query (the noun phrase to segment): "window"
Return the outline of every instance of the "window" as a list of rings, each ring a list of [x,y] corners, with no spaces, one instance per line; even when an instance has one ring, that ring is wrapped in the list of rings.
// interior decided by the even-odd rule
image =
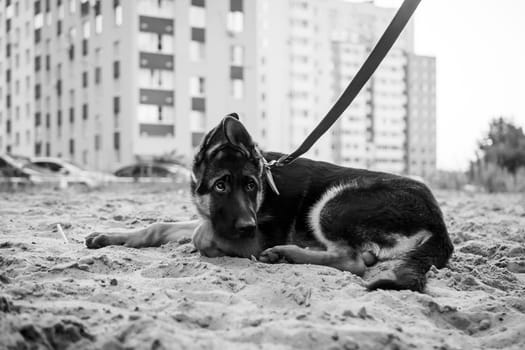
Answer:
[[[120,62],[118,61],[114,61],[113,64],[113,75],[114,79],[119,79],[120,75]]]
[[[41,114],[40,112],[36,112],[35,115],[35,127],[37,127],[41,125]]]
[[[193,97],[203,97],[205,93],[205,78],[201,77],[194,76],[190,78],[190,95]]]
[[[120,112],[120,97],[116,96],[113,99],[113,111],[115,115],[118,115]]]
[[[40,156],[41,152],[42,144],[41,142],[36,142],[35,145],[35,154],[36,156]]]
[[[68,54],[69,58],[71,61],[74,60],[74,44],[70,44],[69,48],[68,49]]]
[[[95,73],[94,71],[95,80],[95,84],[99,84],[101,80],[101,67],[95,67]]]
[[[34,32],[34,40],[35,44],[38,44],[41,40],[41,29],[36,29]]]
[[[243,31],[244,27],[243,0],[230,0],[230,11],[227,18],[227,27],[229,31],[235,33],[239,33]]]
[[[123,16],[122,7],[120,0],[113,0],[114,14],[115,25],[120,26],[122,25]]]
[[[62,124],[62,112],[63,111],[59,110],[57,112],[57,124],[59,128]]]
[[[203,132],[206,130],[205,119],[205,113],[202,111],[197,111],[194,110],[190,111],[190,130],[193,132]]]
[[[205,56],[205,47],[203,42],[193,41],[193,39],[190,43],[190,60],[194,62],[198,62],[204,60]]]
[[[101,0],[97,0],[95,3],[94,9],[95,13],[95,30],[96,34],[100,34],[102,32],[103,24],[103,20],[101,11],[102,9]]]
[[[88,41],[87,39],[83,39],[82,42],[82,54],[83,56],[87,56],[88,54]]]
[[[86,88],[88,85],[88,72],[86,71],[85,70],[82,74],[82,84],[83,88]]]
[[[232,46],[231,47],[231,65],[234,66],[242,66],[244,61],[244,50],[243,46],[239,45],[234,45]]]
[[[241,79],[232,79],[231,82],[231,94],[233,98],[238,99],[242,99],[244,95],[244,81]]]
[[[163,121],[163,106],[160,106],[159,104],[158,109],[158,121],[161,122]]]
[[[85,102],[82,106],[82,116],[83,120],[87,120],[88,118],[88,106]]]
[[[72,155],[74,155],[75,151],[75,144],[74,139],[70,139],[69,142],[69,153]]]
[[[35,87],[35,99],[38,100],[40,99],[41,95],[41,88],[40,84],[36,84]]]
[[[102,15],[99,15],[95,17],[95,33],[97,34],[101,34],[103,30],[103,20]]]
[[[59,0],[57,4],[58,10],[58,17],[59,19],[63,19],[64,17],[64,7],[61,0],[60,1]]]
[[[114,148],[115,150],[119,150],[120,148],[120,134],[119,132],[115,132],[114,135]]]
[[[203,7],[194,6],[190,6],[189,13],[189,23],[191,27],[201,28],[205,28],[206,24],[206,15],[205,8]]]
[[[88,39],[90,36],[90,22],[88,21],[84,21],[82,25],[83,29],[83,37],[84,39]]]
[[[41,68],[41,56],[37,55],[36,57],[35,55],[35,72],[39,72]]]
[[[96,151],[100,150],[101,144],[101,139],[100,135],[96,134],[94,137],[94,146]]]

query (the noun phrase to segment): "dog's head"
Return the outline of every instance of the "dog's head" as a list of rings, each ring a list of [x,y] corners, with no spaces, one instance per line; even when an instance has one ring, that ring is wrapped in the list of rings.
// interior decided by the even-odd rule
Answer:
[[[239,120],[237,114],[229,114],[205,136],[195,157],[192,172],[193,172],[191,188],[193,197],[198,211],[201,216],[210,222],[214,232],[218,237],[225,239],[233,239],[250,238],[254,236],[257,226],[257,212],[262,201],[263,189],[263,173],[264,165],[262,155],[246,129]]]

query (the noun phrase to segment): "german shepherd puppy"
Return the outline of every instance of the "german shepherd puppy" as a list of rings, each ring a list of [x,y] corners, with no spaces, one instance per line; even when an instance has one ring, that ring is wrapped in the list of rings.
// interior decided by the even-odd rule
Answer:
[[[253,256],[263,262],[272,263],[284,261],[292,263],[324,265],[362,275],[368,267],[382,261],[391,261],[391,269],[367,285],[368,289],[405,289],[423,291],[426,281],[426,273],[432,265],[442,269],[454,251],[440,209],[430,190],[423,183],[396,175],[343,167],[328,163],[301,158],[288,165],[274,168],[271,174],[266,166],[268,161],[280,159],[281,153],[261,152],[235,114],[230,114],[206,135],[194,159],[191,191],[200,220],[167,224],[156,224],[134,232],[93,233],[85,239],[89,249],[118,244],[134,247],[156,246],[193,235],[193,243],[203,256],[213,257],[226,255],[249,258]],[[272,185],[272,173],[279,195]]]

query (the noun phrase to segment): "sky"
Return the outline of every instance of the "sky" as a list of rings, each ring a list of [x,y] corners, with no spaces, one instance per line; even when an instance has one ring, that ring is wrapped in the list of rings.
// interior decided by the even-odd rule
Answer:
[[[520,126],[525,127],[525,0],[422,0],[415,14],[415,49],[417,54],[436,56],[437,69],[437,165],[440,170],[465,170],[474,155],[478,141],[486,134],[490,120],[502,115]],[[402,1],[398,0],[375,0],[378,6],[399,7]]]

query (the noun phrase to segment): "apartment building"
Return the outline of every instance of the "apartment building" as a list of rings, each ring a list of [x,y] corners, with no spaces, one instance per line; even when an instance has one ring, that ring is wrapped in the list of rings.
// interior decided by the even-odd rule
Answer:
[[[268,121],[260,128],[262,146],[269,147],[276,145],[282,150],[290,151],[296,148],[323,117],[352,79],[395,14],[396,9],[375,7],[372,2],[357,3],[335,0],[261,0],[258,10],[260,14],[258,28],[260,76],[259,108],[260,120]],[[419,167],[409,167],[409,149],[413,154],[430,145],[415,144],[408,148],[409,132],[418,132],[422,129],[416,126],[422,124],[428,125],[427,131],[431,132],[432,124],[422,120],[435,118],[435,105],[428,103],[409,110],[408,99],[416,104],[423,92],[419,91],[419,85],[409,88],[410,81],[409,75],[417,57],[414,53],[413,35],[414,27],[410,22],[384,61],[351,106],[329,132],[314,147],[306,156],[332,161],[342,165],[427,176],[435,162],[423,173]],[[428,69],[427,75],[420,73],[417,77],[435,75],[435,65],[417,65],[418,70]],[[420,140],[426,139],[435,146],[435,138],[429,139],[422,134]],[[419,162],[431,163],[422,154]],[[409,118],[413,128],[408,127]]]
[[[255,28],[254,2],[239,0],[111,0],[7,0],[0,3],[0,47],[7,49],[0,57],[0,77],[5,84],[0,84],[0,152],[10,152],[27,156],[40,155],[64,157],[97,169],[112,170],[137,158],[173,152],[189,157],[205,132],[225,114],[235,111],[244,116],[255,115],[255,92],[255,43],[252,39]]]
[[[372,2],[358,3],[335,0],[5,0],[0,4],[0,47],[5,48],[0,56],[0,106],[0,151],[26,155],[46,155],[64,157],[96,169],[111,170],[137,159],[173,152],[189,158],[205,133],[226,113],[237,112],[263,149],[290,152],[298,146],[323,117],[355,74],[397,10],[374,6]],[[421,58],[413,53],[413,24],[409,24],[371,80],[336,125],[316,143],[307,156],[344,165],[427,176],[435,167],[435,64],[431,58]]]
[[[407,134],[406,153],[407,157],[407,174],[415,174],[424,177],[430,176],[435,172],[436,166],[436,63],[435,57],[421,56],[410,54],[407,57],[407,72],[406,76],[407,82],[408,95]]]

